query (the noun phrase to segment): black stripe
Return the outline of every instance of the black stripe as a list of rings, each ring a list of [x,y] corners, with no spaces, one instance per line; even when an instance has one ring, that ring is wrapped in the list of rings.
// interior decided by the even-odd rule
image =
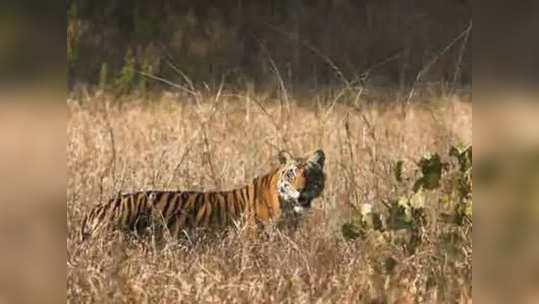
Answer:
[[[180,202],[179,211],[182,212],[186,205],[186,203],[189,197],[189,194],[186,192],[182,192],[180,196]]]
[[[240,198],[238,195],[238,189],[235,190],[233,190],[233,192],[235,200],[232,205],[235,210],[236,206],[240,207],[240,211],[243,209],[241,208],[242,206],[244,210],[246,208],[242,202],[241,196]]]
[[[129,223],[131,231],[132,230],[136,229],[135,225],[139,216],[139,205],[137,202],[137,197],[136,193],[135,193],[131,195],[130,204],[131,206],[132,204],[132,210],[133,212],[131,216],[133,218],[131,218]]]
[[[271,182],[271,179],[272,175],[267,175],[265,176],[264,177],[264,187],[269,187]]]
[[[236,202],[235,206],[237,206],[240,210],[241,211],[250,210],[251,206],[248,202],[244,200],[240,189],[239,191],[238,189],[238,194],[240,199]]]
[[[105,208],[105,213],[108,214],[113,207],[113,200],[109,200],[106,205],[105,207],[106,209]]]
[[[231,192],[226,192],[225,194],[224,192],[225,206],[225,210],[230,214],[236,215],[236,212],[234,204],[234,197],[230,198],[230,194],[234,194]]]
[[[104,218],[106,213],[105,213],[103,209],[105,208],[101,205],[102,206],[99,206],[96,212],[97,214],[98,212],[99,218],[99,222],[103,221]]]
[[[189,208],[188,203],[189,199],[191,195],[191,192],[187,191],[181,194],[181,202],[180,213],[184,215],[185,217],[185,221],[184,225],[189,226],[190,222],[191,212],[191,210],[186,209]]]
[[[209,200],[212,207],[213,216],[211,218],[211,222],[212,222],[218,225],[222,225],[223,224],[223,220],[221,214],[221,210],[220,201],[217,197],[218,193],[212,192],[214,193],[210,193]]]
[[[91,233],[90,231],[87,231],[87,224],[88,216],[85,216],[81,224],[80,235],[82,240],[84,241],[87,237],[88,234],[92,234]]]
[[[171,212],[172,215],[177,215],[179,210],[181,209],[181,195],[178,193],[174,194],[171,194],[171,198],[170,198],[173,202],[173,204]]]
[[[197,193],[196,192],[196,196],[194,204],[193,215],[193,223],[196,223],[196,219],[200,210],[201,204],[202,206],[204,196],[203,193],[199,193],[201,192]]]
[[[123,216],[125,212],[125,201],[122,199],[121,199],[118,210],[118,218],[117,222],[118,224],[122,224],[123,222]]]
[[[178,218],[178,215],[174,214],[169,218],[169,219],[167,223],[167,227],[170,231],[172,228],[172,227],[175,223]]]
[[[236,215],[236,211],[234,207],[234,200],[230,201],[229,196],[229,192],[223,192],[223,197],[225,201],[225,210],[226,210],[231,214],[234,216]],[[232,209],[228,208],[231,207],[232,207]]]
[[[201,216],[199,224],[201,223],[204,224],[211,219],[212,206],[210,200],[210,193],[205,192],[203,196],[203,200],[201,208],[202,210],[202,206],[204,207],[203,210],[205,212],[201,213]],[[205,227],[203,224],[202,227]]]
[[[153,192],[155,195],[155,203],[158,204],[156,203],[160,202],[161,196],[162,198],[163,192],[161,191],[157,192]]]
[[[127,203],[129,206],[129,216],[127,220],[130,221],[131,221],[131,217],[136,217],[135,211],[136,213],[135,206],[135,195],[131,194],[129,197],[129,199],[127,202]]]
[[[139,193],[138,192],[135,196],[135,203],[136,211],[134,219],[133,217],[133,222],[135,223],[141,218],[144,213],[144,209],[143,201]]]
[[[250,185],[247,185],[244,187],[245,191],[245,198],[247,202],[251,202],[251,199],[249,191]]]
[[[88,220],[90,220],[92,219],[96,216],[97,210],[99,207],[100,206],[95,206],[97,207],[92,208],[89,213],[87,217],[88,217]]]
[[[221,220],[220,225],[226,224],[229,222],[229,218],[232,216],[232,212],[228,211],[227,208],[226,197],[222,192],[218,192],[217,195],[216,204],[220,205],[219,206],[220,216]]]
[[[147,201],[150,205],[154,205],[154,207],[157,201],[154,198],[153,200],[151,199],[152,193],[151,191],[144,191],[146,192],[142,192],[142,193]]]
[[[130,195],[125,198],[125,202],[127,211],[127,215],[125,219],[124,225],[126,225],[126,226],[130,223],[131,215],[133,212],[131,204],[133,198],[132,195]]]
[[[140,217],[142,214],[140,213],[145,213],[145,208],[143,208],[145,196],[140,193],[137,193],[136,197],[136,201],[135,201],[137,209],[136,218]]]
[[[244,208],[241,210],[250,210],[251,208],[251,206],[248,201],[245,200],[242,193],[241,189],[238,190],[238,194],[240,198],[240,199],[236,204],[236,206]]]
[[[189,193],[187,192],[183,192],[181,195],[182,202],[186,202],[187,201],[189,197]]]
[[[249,203],[248,194],[247,196],[248,191],[248,187],[247,186],[243,188],[240,191],[241,194],[243,199],[244,199],[245,203],[250,205]]]
[[[121,203],[121,198],[119,197],[117,197],[114,202],[114,207],[112,212],[112,216],[114,216],[114,218],[117,218],[116,213],[117,215],[117,209],[120,207]]]
[[[169,208],[171,204],[171,202],[170,198],[166,200],[166,203],[164,209],[161,211],[163,218],[167,219],[167,213]]]
[[[257,199],[257,195],[259,184],[263,181],[260,179],[255,179],[255,181],[253,183],[253,205],[256,205]]]

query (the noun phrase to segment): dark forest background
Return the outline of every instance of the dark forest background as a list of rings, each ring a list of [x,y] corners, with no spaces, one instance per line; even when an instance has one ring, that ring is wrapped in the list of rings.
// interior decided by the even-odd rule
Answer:
[[[247,82],[257,86],[275,83],[277,73],[290,88],[315,89],[343,84],[368,83],[372,85],[404,89],[420,82],[446,83],[458,87],[470,87],[472,66],[471,37],[471,1],[467,0],[354,0],[328,0],[210,1],[206,0],[190,1],[167,0],[145,1],[113,0],[72,0],[67,3],[68,17],[67,44],[69,89],[78,83],[107,87],[120,87],[126,91],[136,87],[157,88],[164,84],[158,81],[146,81],[141,72],[175,82],[188,81],[213,86],[223,81],[228,85],[244,86]]]

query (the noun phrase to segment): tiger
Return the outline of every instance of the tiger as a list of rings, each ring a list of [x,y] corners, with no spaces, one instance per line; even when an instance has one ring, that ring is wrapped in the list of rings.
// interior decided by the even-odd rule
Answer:
[[[325,182],[324,164],[326,155],[319,149],[306,157],[295,157],[284,151],[278,153],[279,166],[264,175],[255,178],[245,186],[232,190],[207,192],[201,191],[174,191],[152,190],[121,194],[103,203],[99,203],[90,210],[83,219],[80,231],[80,240],[84,241],[107,227],[138,232],[148,228],[156,218],[166,227],[172,237],[178,238],[185,230],[192,228],[212,229],[222,227],[243,220],[249,225],[277,223],[286,215],[300,215],[311,208],[312,201],[321,195]]]

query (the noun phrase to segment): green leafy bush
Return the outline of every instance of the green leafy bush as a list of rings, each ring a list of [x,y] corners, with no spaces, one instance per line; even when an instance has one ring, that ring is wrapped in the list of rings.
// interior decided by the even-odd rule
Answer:
[[[115,82],[115,92],[117,96],[119,96],[130,93],[133,88],[133,82],[135,74],[135,58],[131,49],[128,49],[124,58],[124,64]]]
[[[393,169],[393,173],[399,189],[394,193],[408,193],[410,194],[399,195],[386,201],[381,202],[383,206],[380,211],[374,211],[371,204],[362,204],[359,209],[359,214],[341,226],[341,231],[344,238],[350,240],[359,238],[366,239],[370,233],[376,231],[383,234],[388,241],[402,246],[409,254],[413,254],[423,241],[425,227],[430,224],[436,225],[449,224],[456,228],[464,227],[466,232],[472,223],[472,146],[462,149],[451,147],[448,154],[449,162],[442,162],[440,155],[436,153],[422,157],[416,164],[420,173],[418,177],[412,179],[404,177],[402,159],[396,162]],[[434,231],[440,231],[440,244],[448,240],[454,248],[460,241],[466,241],[468,237],[465,232],[438,228]],[[435,214],[428,213],[426,207],[427,197],[432,197],[432,194],[437,194],[440,198],[442,205],[452,206],[450,213],[437,210]],[[442,247],[450,245],[443,243]],[[434,220],[440,218],[440,222]]]

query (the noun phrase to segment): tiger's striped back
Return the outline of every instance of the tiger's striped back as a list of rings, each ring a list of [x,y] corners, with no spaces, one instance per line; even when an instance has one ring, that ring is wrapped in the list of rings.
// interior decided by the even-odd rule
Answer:
[[[248,185],[234,190],[209,192],[181,191],[145,191],[120,195],[91,209],[82,222],[81,233],[81,239],[84,240],[102,230],[106,228],[116,228],[139,231],[148,227],[157,220],[166,226],[173,237],[177,237],[184,229],[200,227],[209,228],[219,228],[240,220],[245,220],[249,223],[276,221],[280,218],[283,208],[294,208],[300,204],[305,204],[307,198],[309,207],[312,199],[320,194],[323,184],[323,180],[306,179],[316,170],[322,172],[324,154],[319,150],[317,154],[316,164],[321,164],[313,169],[309,162],[299,163],[289,156],[282,161],[283,165],[267,174],[254,179]]]

